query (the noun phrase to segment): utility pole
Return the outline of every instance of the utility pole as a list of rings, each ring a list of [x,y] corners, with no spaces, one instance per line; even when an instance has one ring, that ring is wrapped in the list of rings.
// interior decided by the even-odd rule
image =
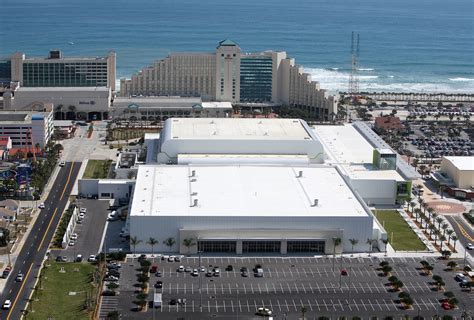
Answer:
[[[202,258],[202,250],[201,252],[198,248],[199,260],[199,286],[200,304],[200,310],[202,313],[202,272],[200,272],[202,266],[201,262]]]

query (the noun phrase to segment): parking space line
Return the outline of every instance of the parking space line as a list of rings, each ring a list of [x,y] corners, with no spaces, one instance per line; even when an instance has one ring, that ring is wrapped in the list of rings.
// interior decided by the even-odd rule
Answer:
[[[228,312],[226,310],[225,300],[223,300],[223,304],[224,312]],[[217,304],[217,301],[216,302]]]
[[[290,310],[289,307],[287,300],[285,298],[285,304],[288,312]]]
[[[257,311],[257,307],[256,302],[257,301],[253,300],[254,301],[254,305],[255,309],[253,310]]]
[[[277,293],[276,288],[273,282],[272,281],[272,285],[274,290],[275,295]]]
[[[359,310],[359,309],[358,305],[354,299],[353,298],[354,305],[357,309],[358,312]]]
[[[259,294],[260,293],[261,295],[262,291],[261,293],[260,283],[258,283]]]
[[[295,310],[296,311],[298,311],[298,308],[297,307],[294,299],[292,299]]]
[[[297,294],[299,294],[298,286],[297,286],[296,282],[294,283]]]
[[[344,311],[344,308],[340,300],[338,298],[338,301],[342,311]]]
[[[311,303],[309,299],[306,301],[308,301],[308,305],[310,308],[312,312],[313,310],[313,308]],[[302,304],[303,306],[303,303]]]
[[[215,296],[217,294],[217,290],[215,282],[214,284],[214,292]]]
[[[323,282],[324,287],[326,291],[326,293],[330,293],[329,292],[328,288],[327,288],[325,283]]]
[[[280,299],[277,299],[278,306],[280,313],[281,311],[281,306],[279,300]]]
[[[314,294],[314,292],[310,282],[308,282],[310,289],[312,294]]]
[[[253,284],[251,282],[251,289],[253,295],[254,293]]]
[[[380,309],[380,311],[383,311],[383,309],[379,302],[378,303],[378,299],[374,300],[376,301],[378,306]]]
[[[319,306],[319,304],[316,299],[314,299],[315,301],[315,305],[318,309],[319,312],[321,310]]]
[[[210,285],[206,284],[206,294],[209,294],[209,286]]]
[[[363,308],[364,306],[365,311],[368,311],[365,305],[365,304],[362,299],[359,300],[361,301]]]
[[[386,302],[384,298],[382,301],[383,301],[388,311],[390,310],[389,306]]]
[[[242,308],[240,300],[238,300],[239,308],[239,312],[242,312]]]
[[[265,284],[266,292],[267,294],[270,293],[266,282]]]
[[[432,306],[436,311],[437,307],[431,300],[431,299],[428,298],[428,300]],[[439,302],[435,300],[437,303]]]
[[[284,289],[283,288],[282,283],[280,283],[281,291],[283,293],[284,293]]]
[[[421,301],[423,306],[428,310],[431,309],[427,306],[426,302],[422,299],[424,298],[420,298]]]
[[[271,299],[269,302],[270,304],[270,310],[273,310],[273,307]]]
[[[194,314],[195,310],[194,307],[195,309],[194,301],[193,299],[192,302],[192,311]]]
[[[246,287],[244,282],[243,286],[245,295],[246,293],[247,295],[247,292]]]
[[[292,274],[291,266],[289,269],[291,277],[293,277],[293,272]]]
[[[329,308],[328,308],[326,303],[324,298],[323,301],[323,302],[326,309],[329,310]]]

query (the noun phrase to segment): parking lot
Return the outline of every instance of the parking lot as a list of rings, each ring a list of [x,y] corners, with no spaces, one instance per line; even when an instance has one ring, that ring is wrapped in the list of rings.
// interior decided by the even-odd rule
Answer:
[[[200,272],[198,277],[186,272],[176,272],[179,266],[199,268],[199,257],[183,258],[181,262],[169,262],[154,258],[162,277],[150,276],[150,287],[149,300],[153,299],[154,283],[158,280],[163,281],[163,289],[157,289],[163,294],[163,306],[157,309],[149,308],[147,313],[150,318],[155,314],[161,319],[174,319],[178,318],[191,319],[238,317],[242,319],[259,319],[255,312],[260,306],[271,309],[276,319],[296,319],[301,316],[301,310],[303,306],[307,309],[306,318],[311,319],[321,316],[352,316],[357,315],[362,317],[377,316],[415,315],[421,312],[424,316],[440,314],[460,315],[462,308],[474,308],[474,293],[462,292],[454,278],[454,273],[444,271],[444,262],[432,259],[424,259],[435,265],[434,273],[442,276],[446,283],[446,290],[453,291],[460,302],[458,310],[444,311],[441,307],[442,293],[433,289],[430,276],[425,276],[418,268],[420,259],[409,258],[387,259],[393,267],[393,274],[404,282],[403,290],[409,292],[414,300],[413,310],[404,310],[397,297],[399,293],[391,291],[387,278],[380,275],[381,271],[377,270],[380,259],[362,258],[351,258],[335,259],[335,272],[333,272],[333,257],[292,257],[258,258],[228,257],[222,258],[202,257],[201,265],[208,269],[219,266],[221,271],[221,277],[209,277]],[[133,259],[122,265],[118,306],[124,319],[144,318],[143,312],[135,312],[136,276],[139,263]],[[261,278],[254,277],[252,270],[256,264],[261,264],[265,275]],[[250,273],[248,277],[241,277],[240,267],[247,267]],[[186,304],[170,304],[171,300],[186,299]],[[348,271],[348,276],[342,276],[339,271],[341,266]],[[232,265],[233,271],[225,271],[228,265]]]
[[[66,256],[70,262],[79,254],[83,255],[84,259],[87,259],[91,255],[95,255],[98,253],[106,221],[107,214],[107,210],[109,206],[109,201],[86,199],[81,199],[79,202],[79,206],[88,209],[81,224],[77,224],[74,231],[78,236],[74,246],[69,246],[65,249],[61,250],[55,250],[53,255],[57,256],[59,255]]]

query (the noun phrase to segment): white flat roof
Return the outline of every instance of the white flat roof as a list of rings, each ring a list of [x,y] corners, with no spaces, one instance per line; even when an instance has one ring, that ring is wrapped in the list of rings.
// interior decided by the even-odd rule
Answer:
[[[449,161],[459,170],[467,171],[471,171],[474,170],[474,156],[446,156],[445,159]]]
[[[138,170],[131,211],[131,215],[137,216],[263,216],[271,218],[280,216],[347,217],[368,217],[366,210],[335,168],[323,166],[315,167],[267,166],[217,166],[141,165]],[[314,199],[318,199],[318,205],[313,207]],[[298,179],[299,171],[303,171],[303,176]],[[198,205],[194,206],[194,199],[198,199]],[[194,170],[195,176],[191,177]]]
[[[48,92],[52,91],[65,92],[71,91],[78,92],[82,92],[99,91],[106,92],[111,90],[109,88],[104,86],[105,87],[20,87],[15,91],[32,92]]]
[[[353,166],[344,165],[343,167],[349,175],[351,179],[384,180],[406,181],[396,170],[370,170],[372,169],[362,165],[351,165]]]
[[[372,163],[373,159],[373,147],[350,123],[345,125],[322,125],[314,126],[314,131],[316,135],[322,143],[330,162],[344,164],[354,163],[352,164]]]
[[[202,105],[204,109],[231,109],[233,108],[231,103],[229,102],[217,102],[213,101],[215,102],[202,102],[201,105]]]
[[[214,139],[265,140],[310,140],[312,139],[300,120],[296,119],[264,119],[252,118],[248,119],[234,118],[173,118],[171,124],[171,135],[172,139]]]

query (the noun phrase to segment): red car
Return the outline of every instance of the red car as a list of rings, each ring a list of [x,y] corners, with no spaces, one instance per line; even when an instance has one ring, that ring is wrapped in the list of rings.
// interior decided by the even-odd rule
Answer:
[[[158,269],[158,266],[156,265],[152,265],[151,270],[150,268],[150,273],[156,273]]]
[[[448,310],[452,309],[452,307],[450,303],[445,301],[445,302],[442,303],[442,308],[446,310]]]
[[[347,270],[346,269],[342,269],[341,271],[341,275],[343,276],[347,276],[348,274]]]

